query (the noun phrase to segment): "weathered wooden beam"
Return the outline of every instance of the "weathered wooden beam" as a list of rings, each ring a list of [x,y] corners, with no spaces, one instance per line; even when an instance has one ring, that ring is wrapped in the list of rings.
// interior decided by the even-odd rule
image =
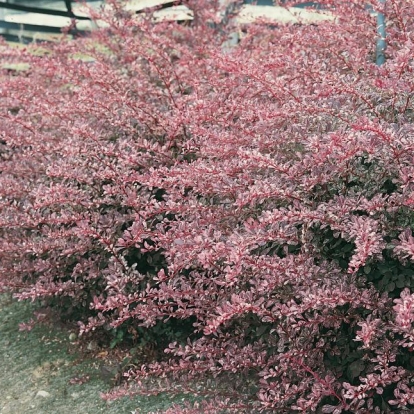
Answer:
[[[78,20],[91,20],[88,16],[78,16],[73,14],[73,12],[60,10],[55,10],[29,6],[7,3],[0,1],[0,8],[26,12],[30,13],[47,14],[45,15],[61,16],[65,17],[74,18]]]

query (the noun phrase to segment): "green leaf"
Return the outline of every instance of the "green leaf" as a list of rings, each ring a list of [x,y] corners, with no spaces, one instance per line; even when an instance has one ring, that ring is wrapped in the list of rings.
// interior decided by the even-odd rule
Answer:
[[[407,269],[409,268],[405,269],[402,271],[402,275],[403,274],[409,277],[413,277],[414,275],[414,270],[412,269]]]
[[[347,253],[353,250],[354,249],[354,245],[350,243],[348,243],[342,248],[342,252],[345,253]]]
[[[394,282],[390,282],[386,287],[386,289],[389,293],[390,292],[394,291],[395,287],[395,283]]]
[[[396,281],[395,283],[397,287],[401,289],[401,288],[405,287],[406,283],[405,277],[402,275],[400,275]]]
[[[259,338],[260,337],[266,332],[267,328],[267,326],[265,325],[261,325],[263,326],[259,326],[256,330],[256,334]]]
[[[365,367],[364,363],[360,360],[357,360],[350,364],[348,368],[348,376],[352,379],[353,379],[360,375],[365,368]]]

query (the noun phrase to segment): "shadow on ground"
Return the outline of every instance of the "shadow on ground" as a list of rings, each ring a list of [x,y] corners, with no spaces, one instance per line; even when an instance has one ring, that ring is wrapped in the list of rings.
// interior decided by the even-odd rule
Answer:
[[[73,342],[74,334],[63,327],[38,325],[30,332],[19,332],[19,323],[30,319],[35,306],[29,303],[17,302],[6,295],[0,295],[0,414],[7,414],[57,414],[89,414],[104,413],[108,414],[135,413],[145,414],[167,409],[172,403],[171,398],[162,394],[152,397],[127,398],[108,403],[100,397],[100,393],[109,390],[110,386],[102,377],[100,370],[102,362],[96,355],[105,356],[105,350],[97,350],[87,358],[80,357]]]

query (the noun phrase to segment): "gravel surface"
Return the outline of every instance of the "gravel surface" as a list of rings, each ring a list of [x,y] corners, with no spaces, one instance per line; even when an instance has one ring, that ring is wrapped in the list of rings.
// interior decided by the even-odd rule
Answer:
[[[16,302],[6,295],[1,295],[0,303],[0,414],[89,414],[104,413],[108,414],[135,413],[147,414],[168,408],[171,404],[171,398],[164,395],[148,398],[144,397],[118,400],[108,404],[100,397],[100,393],[108,391],[113,380],[115,362],[105,360],[110,351],[100,348],[93,342],[86,344],[90,348],[86,358],[80,356],[74,332],[58,326],[37,326],[30,332],[19,332],[18,323],[30,320],[35,306],[29,303]],[[102,366],[112,373],[106,379],[102,374]]]

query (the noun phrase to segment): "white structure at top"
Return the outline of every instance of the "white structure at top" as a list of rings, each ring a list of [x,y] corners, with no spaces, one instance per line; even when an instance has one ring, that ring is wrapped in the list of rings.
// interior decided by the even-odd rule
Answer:
[[[238,8],[238,12],[233,21],[241,25],[250,24],[264,20],[274,23],[317,23],[326,20],[334,20],[334,16],[326,12],[276,6],[260,6],[249,4],[245,4]],[[184,5],[174,5],[172,0],[128,0],[123,2],[126,10],[134,12],[145,12],[145,9],[161,6],[165,6],[153,13],[154,21],[191,21],[194,13]],[[20,25],[20,32],[25,32],[25,25],[45,26],[57,28],[63,28],[71,25],[71,19],[67,17],[35,13],[24,13],[0,8],[3,21]],[[73,1],[72,6],[75,15],[89,17],[89,8],[110,7],[103,1],[94,1],[85,6]],[[64,0],[46,1],[33,2],[32,7],[40,7],[62,11],[66,10]],[[92,30],[97,27],[104,27],[108,25],[104,22],[100,21],[77,20],[76,27],[80,30]],[[28,37],[52,39],[57,35],[43,34],[40,26],[39,33],[27,32]],[[233,0],[220,0],[224,8]],[[0,0],[0,4],[6,1]],[[19,4],[17,0],[13,2]]]

